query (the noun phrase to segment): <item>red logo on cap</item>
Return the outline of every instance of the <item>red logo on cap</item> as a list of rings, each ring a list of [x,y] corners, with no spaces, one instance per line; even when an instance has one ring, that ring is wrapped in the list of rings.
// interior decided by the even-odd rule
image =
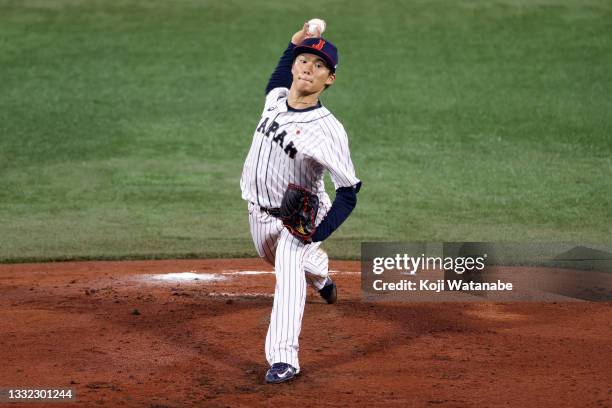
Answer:
[[[320,51],[323,47],[325,43],[326,42],[322,39],[320,39],[318,43],[311,46],[311,47]]]

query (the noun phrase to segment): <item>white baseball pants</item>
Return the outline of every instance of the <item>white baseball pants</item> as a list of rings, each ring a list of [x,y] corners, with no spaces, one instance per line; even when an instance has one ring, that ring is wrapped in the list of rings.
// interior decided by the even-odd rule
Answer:
[[[328,274],[328,255],[319,247],[321,243],[304,244],[296,238],[283,226],[282,221],[262,211],[258,205],[249,202],[249,219],[251,234],[259,256],[274,266],[276,281],[274,300],[265,345],[266,358],[270,365],[280,362],[291,364],[299,372],[300,368],[298,356],[299,346],[299,337],[305,303],[307,282],[317,290],[321,289],[325,284]]]

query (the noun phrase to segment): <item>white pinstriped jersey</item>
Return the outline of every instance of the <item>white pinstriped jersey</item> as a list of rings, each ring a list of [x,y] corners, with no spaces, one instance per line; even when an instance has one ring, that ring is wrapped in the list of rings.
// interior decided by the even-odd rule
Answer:
[[[342,125],[327,108],[323,107],[301,111],[290,110],[287,104],[288,88],[275,88],[267,94],[263,113],[255,131],[251,147],[244,164],[241,180],[242,199],[273,209],[279,207],[288,184],[293,183],[306,188],[318,195],[322,203],[329,207],[329,198],[325,192],[323,177],[325,169],[329,171],[336,189],[357,185],[360,181],[356,176],[350,154],[347,135]]]

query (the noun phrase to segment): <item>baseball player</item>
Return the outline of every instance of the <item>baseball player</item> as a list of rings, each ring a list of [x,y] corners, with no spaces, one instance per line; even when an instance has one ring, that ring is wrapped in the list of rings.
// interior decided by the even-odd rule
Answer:
[[[310,36],[307,24],[293,35],[266,87],[264,109],[256,126],[251,146],[244,164],[240,185],[243,199],[247,201],[251,234],[259,256],[274,266],[276,278],[274,301],[265,343],[265,354],[270,367],[265,376],[266,383],[278,383],[293,379],[300,371],[298,356],[298,343],[306,297],[307,281],[330,304],[336,302],[337,287],[328,274],[328,256],[320,247],[321,243],[346,220],[356,205],[361,182],[356,176],[350,154],[347,134],[342,125],[319,100],[321,93],[335,82],[338,57],[336,46],[320,36],[320,29]],[[333,205],[325,191],[323,178],[325,170],[330,172],[336,191]],[[288,214],[282,212],[293,205]]]

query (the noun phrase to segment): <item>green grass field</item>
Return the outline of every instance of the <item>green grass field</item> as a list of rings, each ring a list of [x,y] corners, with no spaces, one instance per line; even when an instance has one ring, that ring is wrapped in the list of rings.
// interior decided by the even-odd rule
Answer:
[[[473,241],[610,242],[612,223],[612,3],[603,0],[429,1],[311,1],[304,4],[277,0],[249,1],[0,0],[0,261],[19,261],[52,259],[253,256],[245,205],[240,198],[239,177],[263,103],[265,82],[292,34],[310,17],[324,17],[328,23],[327,37],[341,50],[337,83],[324,94],[323,101],[343,123],[350,135],[353,161],[364,184],[355,213],[325,245],[332,257],[358,257],[360,241]]]

